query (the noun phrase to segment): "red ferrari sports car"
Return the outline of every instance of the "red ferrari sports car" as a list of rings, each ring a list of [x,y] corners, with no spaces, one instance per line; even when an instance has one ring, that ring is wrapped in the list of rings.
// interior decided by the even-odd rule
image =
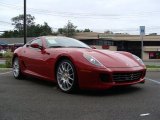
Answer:
[[[87,89],[106,89],[110,88],[114,86],[126,86],[138,83],[144,83],[145,79],[146,68],[142,60],[138,57],[130,53],[126,52],[114,51],[94,49],[91,48],[87,45],[75,39],[66,37],[54,36],[44,36],[33,39],[22,47],[19,48],[14,51],[13,62],[13,75],[17,80],[25,75],[30,75],[47,80],[57,82],[60,89],[65,92],[73,92],[76,88]]]

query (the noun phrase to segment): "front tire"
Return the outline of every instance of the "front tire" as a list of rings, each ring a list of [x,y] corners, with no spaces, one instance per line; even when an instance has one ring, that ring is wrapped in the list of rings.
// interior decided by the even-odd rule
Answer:
[[[23,76],[21,72],[21,71],[18,57],[15,57],[13,61],[12,69],[13,73],[13,76],[17,79],[23,78],[21,77]]]
[[[60,89],[64,92],[71,93],[71,92],[75,92],[75,90],[76,90],[78,86],[77,84],[77,80],[76,71],[74,66],[70,60],[64,59],[66,60],[62,60],[59,64],[56,71],[56,76],[58,85]]]

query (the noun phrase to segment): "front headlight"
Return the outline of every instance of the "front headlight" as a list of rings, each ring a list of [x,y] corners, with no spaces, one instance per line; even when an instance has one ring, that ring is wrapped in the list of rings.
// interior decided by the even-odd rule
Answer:
[[[133,58],[135,58],[140,64],[144,65],[143,60],[142,62],[142,58],[141,60],[138,56],[132,54]]]
[[[104,65],[100,63],[97,59],[92,56],[87,54],[83,54],[84,58],[86,58],[91,64],[101,67],[99,66],[103,66]]]

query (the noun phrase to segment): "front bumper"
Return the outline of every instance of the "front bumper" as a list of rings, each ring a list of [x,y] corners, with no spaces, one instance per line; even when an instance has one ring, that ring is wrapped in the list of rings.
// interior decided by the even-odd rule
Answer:
[[[126,86],[145,82],[145,80],[144,78],[146,73],[146,69],[144,67],[138,66],[140,67],[123,68],[104,68],[106,69],[98,68],[87,68],[83,69],[83,68],[78,69],[78,77],[79,87],[83,89],[101,89],[99,90],[107,89],[111,88],[115,86]],[[140,76],[135,78],[136,79],[121,78],[121,75],[120,77],[122,81],[117,81],[118,79],[115,80],[114,75],[117,74],[123,74],[123,76],[128,75],[126,74],[132,75],[132,73],[141,73]]]

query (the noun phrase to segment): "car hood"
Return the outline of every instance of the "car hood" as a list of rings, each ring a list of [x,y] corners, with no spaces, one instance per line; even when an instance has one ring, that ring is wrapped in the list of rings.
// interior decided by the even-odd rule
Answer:
[[[140,66],[138,62],[131,56],[130,57],[125,55],[124,53],[123,55],[121,51],[121,53],[116,51],[103,50],[99,50],[98,49],[94,50],[87,50],[83,51],[83,53],[93,56],[95,58],[100,62],[106,67],[112,67],[117,68],[122,67],[120,68],[125,67],[136,67]]]

